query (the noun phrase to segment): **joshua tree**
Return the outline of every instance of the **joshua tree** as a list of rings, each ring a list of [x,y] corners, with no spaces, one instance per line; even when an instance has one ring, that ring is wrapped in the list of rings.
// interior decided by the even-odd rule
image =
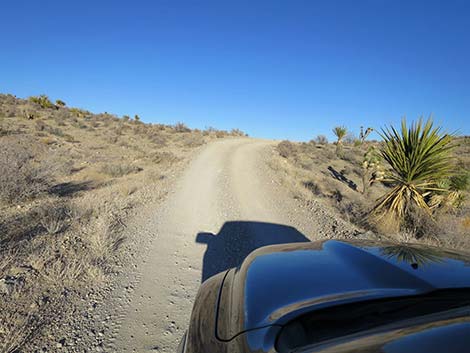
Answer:
[[[337,138],[337,144],[336,151],[337,155],[340,155],[342,151],[343,138],[346,136],[347,132],[347,128],[343,126],[338,126],[334,128],[333,127],[333,132]]]
[[[364,132],[363,127],[362,125],[360,128],[360,140],[362,144],[363,144],[365,140],[368,136],[374,129],[370,127],[368,127]]]
[[[392,185],[393,189],[379,199],[372,212],[379,217],[386,215],[392,216],[402,225],[408,213],[416,207],[423,210],[430,216],[435,205],[431,203],[432,196],[441,193],[449,191],[439,186],[440,182],[453,175],[453,161],[451,155],[453,135],[442,133],[440,128],[434,128],[432,120],[428,119],[425,123],[420,119],[408,128],[404,118],[401,124],[401,131],[397,131],[394,127],[383,129],[381,136],[384,140],[381,152],[382,157],[390,164],[391,170],[384,179]]]

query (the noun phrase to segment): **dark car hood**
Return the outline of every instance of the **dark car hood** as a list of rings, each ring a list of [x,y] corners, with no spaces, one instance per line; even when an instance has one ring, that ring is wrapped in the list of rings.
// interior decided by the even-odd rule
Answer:
[[[470,258],[468,254],[419,245],[401,245],[384,243],[353,241],[331,241],[277,245],[260,248],[249,255],[239,268],[229,271],[222,286],[218,307],[217,336],[223,340],[229,340],[242,332],[272,325],[283,325],[294,317],[308,311],[357,301],[425,294],[439,289],[470,288]]]

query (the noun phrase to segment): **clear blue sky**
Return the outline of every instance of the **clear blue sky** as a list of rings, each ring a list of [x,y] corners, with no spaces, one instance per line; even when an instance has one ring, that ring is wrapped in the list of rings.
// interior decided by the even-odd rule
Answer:
[[[0,91],[22,97],[43,93],[95,112],[109,111],[118,114],[139,114],[144,121],[170,123],[182,121],[193,127],[241,128],[253,136],[307,141],[319,133],[330,136],[333,125],[344,124],[357,132],[360,125],[377,127],[398,122],[404,114],[410,119],[434,113],[435,120],[451,131],[458,129],[461,134],[470,134],[470,1],[413,1],[409,0],[339,1],[256,1],[226,0],[208,1],[63,1],[14,0],[2,2],[0,28],[2,33],[0,63]]]

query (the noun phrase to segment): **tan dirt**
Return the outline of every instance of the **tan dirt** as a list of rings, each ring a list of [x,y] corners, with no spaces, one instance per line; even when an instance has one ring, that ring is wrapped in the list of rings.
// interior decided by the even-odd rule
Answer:
[[[119,352],[175,352],[180,339],[189,322],[192,305],[202,279],[230,265],[235,265],[241,261],[247,251],[266,244],[293,241],[306,241],[332,235],[340,229],[344,236],[347,231],[319,205],[316,210],[302,208],[270,177],[272,172],[265,163],[273,151],[275,142],[243,138],[217,141],[205,146],[189,165],[163,204],[156,209],[142,232],[148,232],[154,235],[147,248],[142,263],[136,274],[136,282],[116,325],[114,336],[109,338],[108,349]],[[277,229],[250,224],[246,221],[253,221],[294,226],[298,231],[293,239],[286,234],[267,234],[266,229]],[[235,221],[236,228],[223,233],[220,228],[229,221]],[[210,247],[220,250],[210,252]],[[311,220],[312,214],[317,218]]]

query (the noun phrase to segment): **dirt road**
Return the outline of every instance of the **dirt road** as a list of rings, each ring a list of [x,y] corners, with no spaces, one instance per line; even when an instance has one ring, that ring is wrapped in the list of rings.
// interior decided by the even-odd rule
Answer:
[[[252,250],[260,246],[283,242],[305,241],[315,238],[324,231],[324,223],[308,220],[294,202],[272,180],[265,161],[272,152],[273,142],[249,139],[221,140],[204,147],[191,163],[177,183],[173,191],[155,214],[150,223],[156,236],[149,246],[147,258],[143,260],[144,264],[139,270],[138,280],[116,331],[113,349],[119,352],[174,352],[188,323],[193,301],[201,282],[211,275],[238,264]]]

